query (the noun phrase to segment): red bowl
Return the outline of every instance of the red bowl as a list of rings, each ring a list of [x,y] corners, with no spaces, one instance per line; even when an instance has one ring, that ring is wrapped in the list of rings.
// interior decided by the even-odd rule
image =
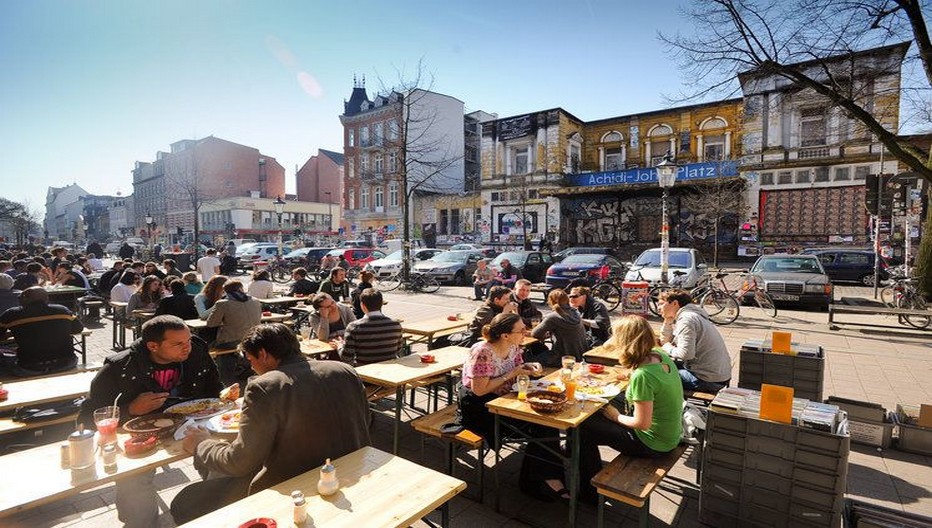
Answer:
[[[460,319],[455,315],[451,315],[447,317],[447,320],[452,321],[457,321]]]
[[[589,364],[588,366],[589,372],[595,374],[599,374],[603,372],[605,368],[604,365],[598,364]]]
[[[267,317],[272,315],[272,313],[267,311],[263,312],[262,311],[262,316]]]
[[[276,528],[277,524],[275,520],[270,518],[255,518],[257,519],[252,519],[241,524],[238,528]]]
[[[420,361],[423,363],[434,363],[436,360],[434,356],[430,354],[424,354],[420,356]]]

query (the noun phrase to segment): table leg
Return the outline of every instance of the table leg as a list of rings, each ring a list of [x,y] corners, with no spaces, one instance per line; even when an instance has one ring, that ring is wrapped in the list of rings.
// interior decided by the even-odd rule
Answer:
[[[499,474],[501,441],[500,438],[500,418],[498,414],[494,414],[494,440],[493,444],[495,452],[494,480],[495,494],[495,512],[500,512]]]
[[[580,484],[580,471],[579,467],[580,461],[580,438],[579,427],[568,429],[568,439],[570,447],[569,482],[570,501],[569,506],[569,526],[575,526]]]
[[[402,407],[404,400],[404,392],[405,388],[403,384],[396,388],[395,407],[395,416],[393,442],[393,454],[396,455],[398,454],[399,443],[400,425]]]

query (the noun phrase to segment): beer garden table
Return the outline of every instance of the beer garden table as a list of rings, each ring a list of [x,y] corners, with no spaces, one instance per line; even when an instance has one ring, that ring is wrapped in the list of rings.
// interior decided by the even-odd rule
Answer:
[[[332,461],[341,489],[331,497],[320,496],[316,490],[321,468],[309,471],[182,525],[186,528],[236,526],[256,517],[272,518],[280,527],[293,526],[291,490],[302,490],[307,502],[308,521],[303,525],[333,528],[354,528],[362,526],[407,527],[439,507],[442,511],[442,526],[449,525],[448,501],[467,487],[465,482],[372,447],[365,447]]]
[[[74,313],[78,313],[77,299],[87,294],[87,289],[74,286],[47,286],[44,287],[50,298],[49,303],[65,305]]]
[[[430,346],[436,337],[449,335],[468,328],[471,321],[457,317],[457,320],[449,320],[447,316],[443,316],[412,322],[404,322],[402,326],[403,333],[408,335],[409,341],[414,343],[425,342]]]
[[[260,323],[265,323],[282,322],[292,317],[288,314],[272,314],[267,316],[265,315],[261,316]],[[200,319],[189,319],[184,322],[191,330],[197,330],[207,328],[207,321]]]
[[[400,358],[356,367],[356,371],[360,378],[365,382],[388,388],[394,388],[396,392],[395,401],[395,420],[393,438],[393,453],[397,454],[399,441],[399,430],[401,419],[401,412],[404,401],[405,385],[447,374],[449,395],[453,395],[449,375],[452,371],[461,368],[470,350],[464,347],[450,346],[430,351],[436,361],[432,363],[425,363],[421,361],[421,355],[413,354]]]
[[[20,406],[33,405],[76,398],[87,393],[92,380],[97,373],[94,371],[83,371],[69,374],[53,375],[5,383],[4,387],[8,392],[8,399],[0,402],[0,413],[12,410]]]

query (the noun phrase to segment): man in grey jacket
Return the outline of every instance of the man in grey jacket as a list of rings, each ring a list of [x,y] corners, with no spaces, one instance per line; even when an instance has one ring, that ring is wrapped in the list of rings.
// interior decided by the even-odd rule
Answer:
[[[684,390],[715,393],[729,385],[731,376],[731,359],[723,338],[702,308],[692,303],[692,299],[689,293],[683,290],[674,289],[660,294],[659,304],[664,321],[661,333],[661,342],[665,351],[677,362]]]
[[[296,336],[287,326],[277,323],[255,326],[243,339],[239,347],[258,376],[250,379],[246,387],[237,437],[230,441],[213,438],[204,429],[189,429],[183,441],[184,450],[194,455],[195,468],[210,475],[203,481],[189,485],[176,496],[171,505],[172,516],[179,525],[319,466],[328,458],[338,458],[370,444],[368,428],[369,410],[362,383],[351,366],[337,361],[310,361],[302,355]]]

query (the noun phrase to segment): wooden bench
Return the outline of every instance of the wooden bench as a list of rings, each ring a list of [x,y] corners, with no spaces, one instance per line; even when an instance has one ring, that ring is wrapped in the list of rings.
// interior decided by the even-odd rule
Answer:
[[[691,402],[695,403],[704,407],[708,407],[714,399],[716,394],[694,391],[684,391],[684,399]]]
[[[540,293],[543,298],[543,303],[547,303],[547,297],[549,293],[554,287],[545,283],[533,283],[530,287],[531,293]]]
[[[458,407],[456,404],[451,404],[433,413],[416,418],[409,423],[413,429],[426,436],[440,440],[446,444],[446,451],[447,473],[453,477],[456,448],[461,447],[478,450],[477,462],[478,484],[479,495],[478,500],[482,504],[484,493],[484,487],[483,483],[485,448],[484,439],[466,428],[454,435],[444,434],[440,431],[442,426],[455,421]],[[423,449],[423,436],[422,437],[422,451]]]
[[[639,524],[642,528],[648,527],[650,516],[649,507],[651,494],[684,453],[686,449],[686,445],[680,444],[674,450],[658,458],[634,457],[619,455],[590,480],[598,494],[598,507],[597,526],[601,528],[603,524],[605,499],[610,498],[641,509]]]
[[[74,422],[78,413],[75,413],[67,416],[62,416],[49,420],[30,423],[25,423],[14,421],[11,417],[4,418],[0,418],[0,436],[21,431],[38,428],[70,422]]]
[[[894,325],[877,324],[866,322],[858,322],[854,321],[839,323],[836,318],[836,314],[881,315],[896,315],[900,324],[904,324],[903,316],[925,317],[932,318],[932,311],[900,308],[853,306],[841,304],[830,304],[829,309],[828,324],[830,330],[839,330],[839,324],[863,326],[876,327],[890,327]]]

